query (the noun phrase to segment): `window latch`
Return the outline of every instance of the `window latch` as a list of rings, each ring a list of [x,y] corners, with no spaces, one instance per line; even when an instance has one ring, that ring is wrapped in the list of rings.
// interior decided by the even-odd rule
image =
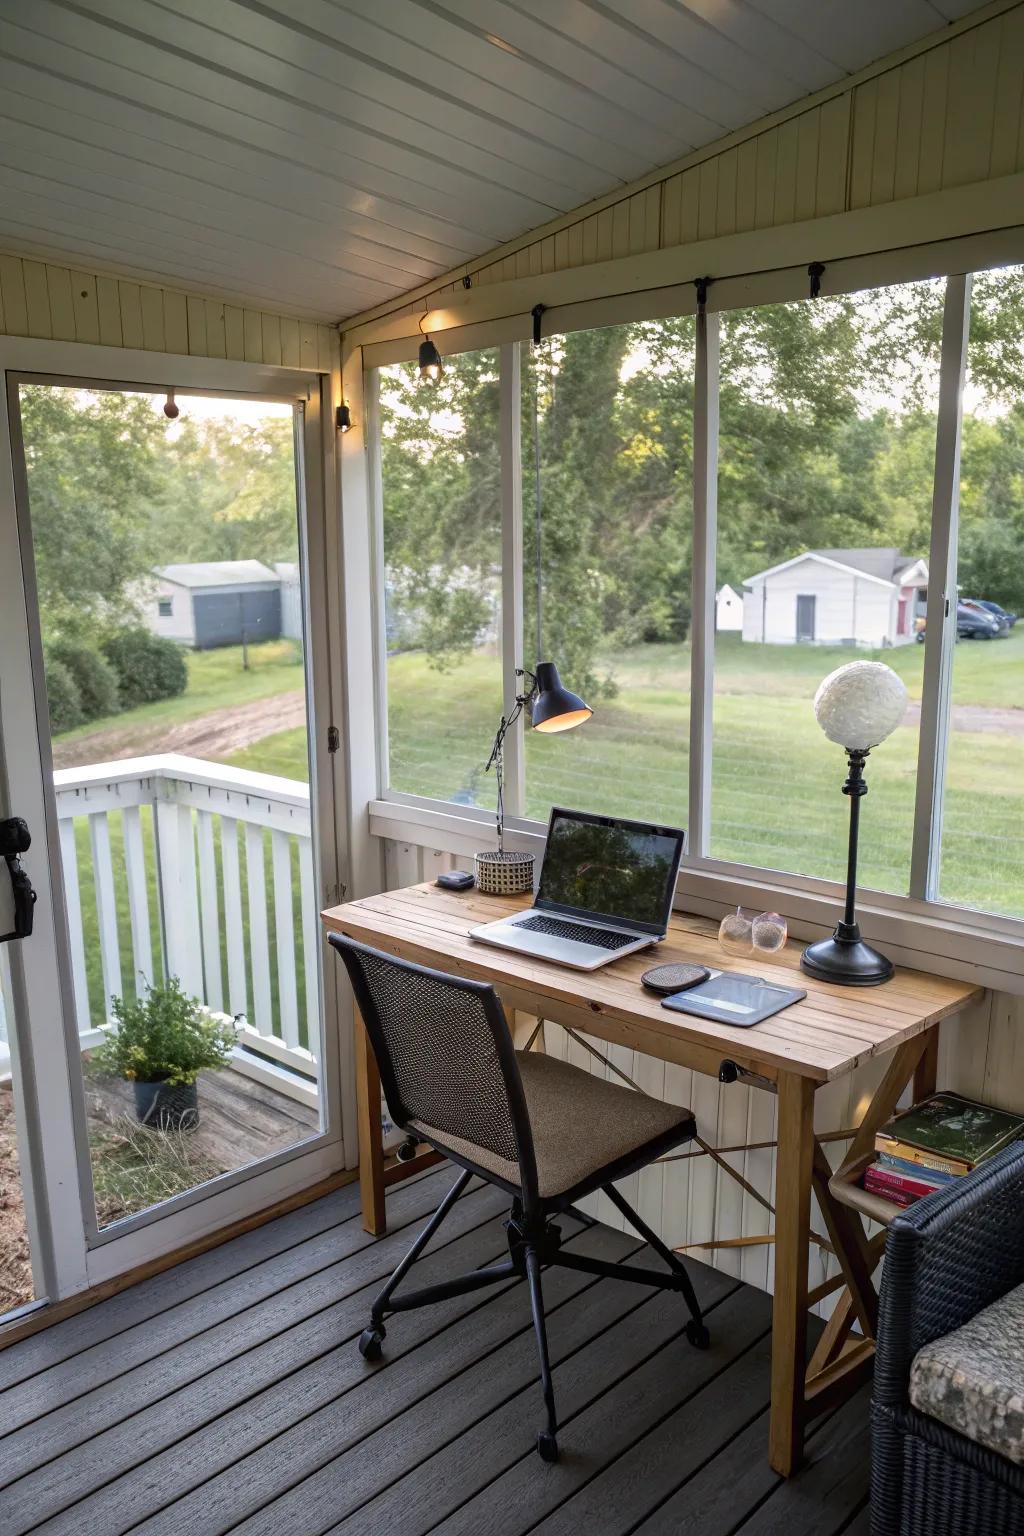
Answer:
[[[338,727],[334,725],[329,725],[327,732],[327,749],[329,754],[334,754],[340,749],[340,733]]]

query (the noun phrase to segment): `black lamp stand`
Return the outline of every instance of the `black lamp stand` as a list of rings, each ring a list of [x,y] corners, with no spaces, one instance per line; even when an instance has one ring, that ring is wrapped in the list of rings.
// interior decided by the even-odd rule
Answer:
[[[523,710],[531,704],[538,691],[537,677],[534,673],[523,669],[516,669],[516,677],[530,680],[525,692],[516,694],[514,705],[508,716],[502,715],[489,758],[485,766],[485,772],[494,767],[496,782],[496,822],[499,852],[503,852],[504,815],[503,794],[503,750],[505,738]]]
[[[860,802],[869,789],[863,777],[868,750],[848,749],[849,770],[841,791],[850,798],[850,821],[846,899],[843,919],[838,923],[832,936],[808,946],[801,957],[801,967],[808,974],[818,979],[846,986],[875,986],[891,978],[894,973],[893,963],[862,940],[855,910]]]

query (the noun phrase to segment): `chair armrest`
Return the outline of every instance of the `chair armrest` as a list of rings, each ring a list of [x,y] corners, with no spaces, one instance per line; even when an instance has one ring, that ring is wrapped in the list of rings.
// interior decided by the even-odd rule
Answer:
[[[888,1229],[880,1294],[874,1394],[875,1403],[895,1405],[906,1403],[911,1361],[924,1345],[960,1326],[1024,1280],[1024,1142],[1017,1142],[992,1157],[971,1174],[925,1198],[897,1216]]]

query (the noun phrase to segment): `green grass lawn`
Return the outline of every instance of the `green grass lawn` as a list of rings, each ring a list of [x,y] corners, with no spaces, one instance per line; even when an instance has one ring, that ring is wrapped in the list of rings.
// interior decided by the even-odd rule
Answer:
[[[716,648],[712,785],[712,854],[723,859],[838,879],[844,876],[848,804],[840,792],[845,766],[842,753],[828,744],[814,721],[810,700],[822,676],[853,658],[847,649],[748,646],[732,634],[720,636]],[[527,813],[543,819],[553,803],[672,821],[687,820],[689,647],[653,645],[602,658],[617,687],[583,729],[561,736],[527,735]],[[501,705],[496,657],[477,653],[449,673],[437,673],[419,653],[404,653],[388,661],[391,787],[463,803],[493,806],[493,779],[483,768]],[[1011,915],[1024,915],[1024,735],[957,726],[952,731],[947,780],[941,891],[945,899]],[[900,727],[868,763],[870,792],[863,811],[861,877],[864,885],[899,893],[907,891],[919,735],[915,725]],[[993,643],[960,642],[955,651],[953,703],[1013,709],[1024,696],[1024,627]],[[282,732],[235,757],[240,765],[297,775],[304,770],[303,732]],[[913,645],[877,654],[901,673],[913,699],[920,699],[924,647]]]
[[[746,645],[733,634],[718,637],[713,717],[712,854],[724,860],[843,879],[848,806],[840,792],[845,759],[819,732],[810,705],[816,685],[829,670],[852,659],[850,650]],[[646,645],[600,659],[617,691],[597,701],[594,718],[578,731],[553,737],[527,732],[527,813],[543,819],[553,803],[685,824],[688,807],[689,645]],[[494,779],[482,771],[500,712],[500,668],[495,655],[480,652],[440,674],[417,652],[393,656],[388,663],[391,785],[398,790],[487,807],[494,805]],[[1024,917],[1024,733],[964,728],[959,722],[952,731],[946,790],[941,891],[947,900]],[[897,893],[907,891],[919,731],[902,725],[868,762],[869,795],[863,809],[862,884]],[[251,649],[252,669],[244,673],[238,649],[189,655],[189,687],[183,697],[114,717],[107,724],[123,729],[197,717],[215,709],[301,687],[295,648],[285,641]],[[956,648],[953,695],[956,704],[1018,709],[1024,696],[1024,625],[1008,639],[985,644],[962,641]],[[226,759],[234,765],[304,781],[307,776],[306,731],[281,731]],[[77,827],[91,1010],[100,1018],[103,1004],[87,826],[83,819]],[[119,815],[110,818],[126,989],[131,951]],[[913,645],[878,654],[903,676],[912,698],[920,698],[924,647]],[[159,953],[154,862],[150,856],[150,897],[155,953]],[[275,1000],[277,981],[268,857],[267,866],[272,978]],[[297,974],[302,1017],[302,961]]]

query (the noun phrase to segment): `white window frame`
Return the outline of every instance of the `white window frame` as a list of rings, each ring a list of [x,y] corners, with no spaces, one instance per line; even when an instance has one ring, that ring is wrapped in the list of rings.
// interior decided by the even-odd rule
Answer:
[[[904,896],[860,887],[857,907],[866,937],[883,941],[898,961],[1024,993],[1024,921],[939,900],[942,813],[955,619],[955,578],[963,388],[969,327],[972,272],[1024,261],[1024,228],[851,258],[828,265],[823,290],[827,294],[860,291],[927,277],[946,278],[934,468],[929,589],[930,610],[943,616],[927,628],[909,893]],[[783,904],[798,937],[815,937],[833,927],[844,886],[839,882],[710,857],[711,712],[713,703],[718,414],[718,315],[725,311],[807,298],[807,271],[789,267],[726,278],[708,289],[707,315],[698,316],[695,372],[693,565],[688,833],[677,890],[677,904],[715,916],[738,904]],[[522,665],[522,494],[519,443],[519,339],[527,335],[525,316],[464,325],[445,334],[441,350],[448,355],[500,344],[501,391],[503,660],[506,708],[514,688],[514,667]],[[377,796],[370,806],[370,833],[466,856],[493,842],[493,816],[486,811],[392,790],[388,784],[386,650],[378,641],[375,659],[377,734]],[[691,284],[563,306],[544,334],[697,312]],[[383,545],[383,510],[376,403],[378,367],[415,357],[412,339],[397,338],[353,348],[352,367],[361,359],[367,397],[375,404],[366,414],[369,455],[368,512],[378,549]],[[511,846],[542,850],[545,824],[523,817],[524,724],[521,719],[507,737],[506,836]]]

